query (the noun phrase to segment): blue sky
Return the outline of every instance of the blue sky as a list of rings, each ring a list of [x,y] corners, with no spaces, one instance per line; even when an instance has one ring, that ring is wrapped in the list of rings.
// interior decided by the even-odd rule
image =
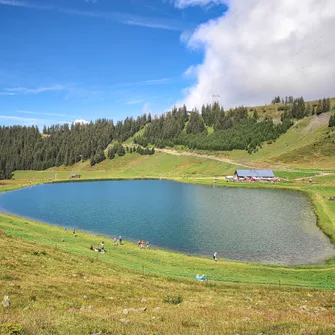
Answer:
[[[194,83],[195,78],[185,77],[184,72],[191,66],[201,63],[204,57],[203,52],[187,48],[181,37],[191,34],[199,25],[219,16],[226,10],[225,5],[211,1],[201,0],[202,6],[194,5],[181,8],[172,0],[0,0],[0,124],[6,125],[17,124],[35,124],[39,125],[63,122],[71,122],[77,119],[93,120],[99,118],[123,119],[127,116],[136,116],[149,111],[154,114],[162,112],[183,99],[185,89]],[[199,0],[186,0],[191,3]]]

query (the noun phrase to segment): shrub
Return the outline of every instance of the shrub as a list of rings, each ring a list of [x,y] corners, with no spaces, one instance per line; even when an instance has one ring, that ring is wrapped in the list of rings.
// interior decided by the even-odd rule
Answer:
[[[183,299],[183,297],[179,295],[177,296],[168,296],[164,297],[163,302],[166,303],[177,305],[181,303],[182,303]]]
[[[20,324],[16,324],[9,323],[5,324],[2,324],[0,330],[0,334],[5,335],[18,335],[22,334],[22,327]]]

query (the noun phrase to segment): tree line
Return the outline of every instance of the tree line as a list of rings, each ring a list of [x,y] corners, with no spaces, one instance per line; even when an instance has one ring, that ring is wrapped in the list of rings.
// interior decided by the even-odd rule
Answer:
[[[82,160],[89,160],[93,162],[98,163],[105,159],[104,151],[113,140],[118,141],[124,141],[135,134],[147,124],[151,122],[151,115],[144,114],[136,119],[127,117],[124,121],[119,121],[114,125],[113,120],[101,119],[85,124],[76,123],[71,125],[67,124],[44,127],[41,135],[37,126],[22,126],[0,127],[0,179],[10,179],[14,170],[44,170],[51,167],[65,165],[65,166],[72,165]]]
[[[251,116],[247,108],[242,106],[226,111],[216,103],[202,106],[200,114],[196,109],[189,113],[185,106],[178,108],[173,108],[171,112],[166,113],[155,119],[147,125],[142,135],[135,137],[134,142],[143,146],[153,145],[160,148],[182,145],[192,149],[215,150],[231,150],[235,149],[246,150],[250,153],[256,152],[260,146],[265,142],[276,140],[280,135],[288,130],[293,124],[291,118],[288,114],[284,115],[280,123],[275,124],[272,118],[268,116],[261,120],[256,109]]]

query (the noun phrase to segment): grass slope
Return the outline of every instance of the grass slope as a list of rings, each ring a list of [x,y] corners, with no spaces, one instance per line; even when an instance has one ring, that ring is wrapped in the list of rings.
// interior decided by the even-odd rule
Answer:
[[[299,168],[322,168],[326,169],[330,168],[334,169],[333,158],[330,154],[331,150],[325,151],[319,150],[317,156],[320,160],[315,164],[316,155],[311,155],[310,147],[317,143],[322,142],[325,137],[328,137],[328,123],[331,113],[326,113],[319,116],[314,115],[299,121],[284,134],[279,137],[276,141],[270,144],[264,143],[262,148],[256,153],[249,155],[246,151],[236,150],[230,152],[218,153],[217,154],[242,164],[252,164],[256,166],[274,166],[278,165]],[[288,157],[285,160],[285,154]]]
[[[161,177],[168,178],[184,176],[205,176],[224,175],[227,173],[232,173],[236,170],[236,165],[212,160],[210,159],[206,160],[194,157],[174,156],[158,152],[151,156],[145,155],[142,156],[136,153],[126,155],[122,157],[117,156],[112,160],[107,159],[93,167],[89,167],[89,162],[80,163],[67,167],[54,168],[44,171],[17,171],[13,174],[15,179],[25,179],[48,180],[49,178],[56,179],[68,179],[72,173],[80,173],[83,178],[115,178],[154,177],[159,178]]]
[[[134,245],[126,242],[123,246],[114,247],[111,240],[105,240],[108,252],[103,256],[88,249],[90,243],[99,244],[101,237],[81,233],[75,238],[72,232],[22,219],[0,215],[0,254],[1,258],[0,291],[11,298],[11,307],[0,311],[0,329],[5,330],[15,326],[22,327],[20,334],[120,334],[267,334],[332,334],[335,330],[333,321],[335,301],[334,291],[321,289],[334,287],[334,271],[331,266],[302,267],[294,269],[278,267],[259,266],[252,264],[208,260],[156,250],[139,249]],[[238,276],[244,281],[252,273],[249,281],[253,284],[232,284],[212,281],[220,276],[229,281]],[[194,280],[195,274],[204,272],[209,276],[209,283],[199,283]],[[177,305],[162,302],[169,296],[183,298],[182,302]],[[144,312],[123,311],[130,308],[148,308]],[[284,284],[300,284],[309,288],[287,287]],[[275,286],[254,285],[262,280]],[[280,287],[278,280],[283,280]]]

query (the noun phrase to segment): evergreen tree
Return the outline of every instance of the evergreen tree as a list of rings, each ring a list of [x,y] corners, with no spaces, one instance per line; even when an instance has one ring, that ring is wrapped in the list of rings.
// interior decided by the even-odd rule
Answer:
[[[323,98],[322,103],[323,109],[323,113],[326,113],[328,111],[327,100],[326,98]]]
[[[323,113],[324,108],[323,106],[323,102],[321,99],[318,101],[318,105],[316,110],[316,114],[319,115],[322,113]]]
[[[335,127],[335,113],[333,114],[332,114],[329,120],[329,122],[328,126],[331,127]]]
[[[108,158],[110,159],[114,159],[115,157],[115,153],[114,148],[109,148],[108,151]]]
[[[186,127],[186,133],[189,134],[198,134],[202,133],[205,129],[204,121],[203,120],[199,113],[196,110],[192,112],[190,116],[189,121]]]
[[[330,98],[327,98],[326,101],[326,112],[330,111],[331,107]]]

